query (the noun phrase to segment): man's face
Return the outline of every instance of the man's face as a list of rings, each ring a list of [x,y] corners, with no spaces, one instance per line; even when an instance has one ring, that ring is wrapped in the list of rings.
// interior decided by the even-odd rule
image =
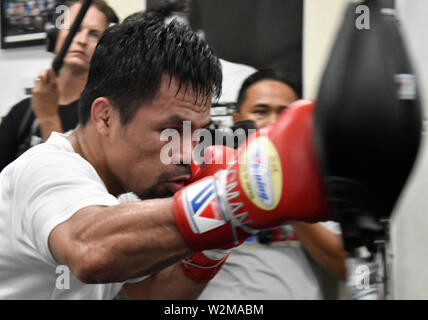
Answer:
[[[108,27],[106,16],[99,10],[95,6],[91,6],[86,13],[78,31],[74,37],[67,54],[64,59],[64,64],[88,71],[89,69],[89,63],[91,58],[94,53],[97,44],[104,30]],[[55,52],[58,54],[69,32],[69,29],[59,29],[58,38],[56,43]],[[69,21],[71,26],[76,18],[81,7],[81,3],[75,3],[70,6],[70,12]]]
[[[124,191],[132,191],[142,199],[157,198],[172,196],[177,190],[184,186],[185,181],[190,178],[190,166],[182,164],[183,158],[190,154],[197,144],[192,138],[194,131],[208,126],[210,119],[210,96],[205,104],[201,101],[195,102],[195,95],[189,87],[184,95],[184,87],[178,92],[178,81],[174,79],[169,85],[169,77],[164,76],[162,80],[160,90],[153,100],[145,103],[138,110],[132,120],[124,126],[120,125],[119,113],[116,109],[114,127],[107,143],[106,157],[108,167]],[[167,165],[161,158],[161,151],[170,141],[161,141],[161,136],[165,129],[174,129],[180,137],[179,141],[181,147],[174,151],[170,148],[167,149],[172,163]],[[191,121],[191,135],[183,134],[183,121]],[[189,162],[190,158],[184,160]]]
[[[298,99],[297,95],[292,88],[282,82],[266,79],[257,82],[248,87],[245,98],[241,106],[239,113],[234,113],[233,118],[234,122],[249,120],[254,121],[257,129],[265,127],[275,123],[283,110],[294,101]]]

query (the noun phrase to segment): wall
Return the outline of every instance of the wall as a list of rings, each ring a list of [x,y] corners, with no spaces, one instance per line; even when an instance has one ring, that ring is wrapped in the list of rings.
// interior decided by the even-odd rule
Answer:
[[[301,79],[302,61],[302,26],[303,0],[297,0],[232,0],[192,0],[190,18],[190,23],[194,30],[204,30],[205,38],[218,56],[226,60],[251,66],[257,69],[272,68],[293,74]]]
[[[48,68],[53,58],[53,55],[47,52],[43,46],[38,46],[34,47],[30,47],[13,49],[4,49],[0,50],[0,116],[5,115],[12,106],[14,104],[25,97],[24,87],[31,87],[40,70]]]
[[[314,99],[317,95],[319,82],[326,63],[339,26],[341,22],[342,12],[350,0],[329,0],[325,1],[313,0],[305,0],[304,9],[303,67],[303,80],[304,78],[303,89],[305,98]]]
[[[395,211],[392,227],[393,279],[393,291],[395,299],[428,299],[428,252],[427,248],[428,242],[428,147],[425,135],[416,167]],[[419,80],[419,87],[424,109],[426,115],[428,96],[428,45],[426,41],[428,37],[428,29],[426,19],[428,15],[428,2],[424,0],[397,0],[397,7],[408,45],[409,52],[413,58],[413,65],[416,69]]]
[[[318,88],[321,77],[337,32],[341,22],[342,13],[349,1],[349,0],[327,0],[322,1],[316,0],[305,0],[304,7],[303,42],[303,98],[314,99],[317,97]],[[338,280],[324,271],[321,278],[323,286],[323,290],[325,298],[330,300],[335,299],[345,299],[345,283]]]
[[[12,49],[0,49],[0,117],[5,115],[14,104],[25,97],[25,87],[30,88],[32,85],[40,70],[48,68],[53,60],[53,55],[45,51],[44,46],[35,46],[31,47]],[[136,11],[145,9],[146,0],[106,0],[115,10],[121,19]]]
[[[145,10],[146,6],[146,0],[106,0],[110,5],[114,9],[121,20],[122,20],[129,15],[134,12],[138,11]]]

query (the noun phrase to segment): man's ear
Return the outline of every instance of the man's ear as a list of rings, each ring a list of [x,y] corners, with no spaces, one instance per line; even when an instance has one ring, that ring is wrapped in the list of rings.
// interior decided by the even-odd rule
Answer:
[[[111,128],[114,115],[115,111],[111,102],[108,98],[104,97],[98,97],[93,101],[91,108],[91,119],[96,129],[100,134],[104,135],[108,135],[109,131]]]

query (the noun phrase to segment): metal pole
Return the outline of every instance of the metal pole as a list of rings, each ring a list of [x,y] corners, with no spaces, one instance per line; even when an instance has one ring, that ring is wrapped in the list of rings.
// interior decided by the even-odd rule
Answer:
[[[59,54],[55,58],[51,66],[57,75],[63,64],[63,60],[75,35],[78,31],[80,27],[82,21],[86,13],[93,1],[94,0],[84,0],[81,8],[75,20],[70,29],[69,33],[66,38],[63,45],[60,50]]]

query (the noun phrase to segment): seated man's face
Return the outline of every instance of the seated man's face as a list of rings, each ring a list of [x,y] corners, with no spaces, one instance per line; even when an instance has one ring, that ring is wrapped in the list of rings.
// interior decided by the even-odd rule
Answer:
[[[281,82],[273,80],[267,79],[256,82],[247,89],[244,100],[241,106],[239,113],[234,113],[233,118],[234,122],[249,120],[254,121],[257,129],[265,127],[275,123],[277,120],[281,112],[286,108],[294,101],[298,99],[297,95],[291,87]]]
[[[97,7],[92,5],[87,11],[78,31],[74,37],[67,54],[64,59],[64,64],[80,68],[87,71],[89,70],[89,64],[97,44],[106,28],[108,27],[107,18],[104,13],[100,11]],[[58,54],[69,32],[69,29],[59,29],[58,36],[56,44],[55,51]],[[81,7],[81,3],[75,3],[70,6],[69,17],[70,28],[78,14]]]

